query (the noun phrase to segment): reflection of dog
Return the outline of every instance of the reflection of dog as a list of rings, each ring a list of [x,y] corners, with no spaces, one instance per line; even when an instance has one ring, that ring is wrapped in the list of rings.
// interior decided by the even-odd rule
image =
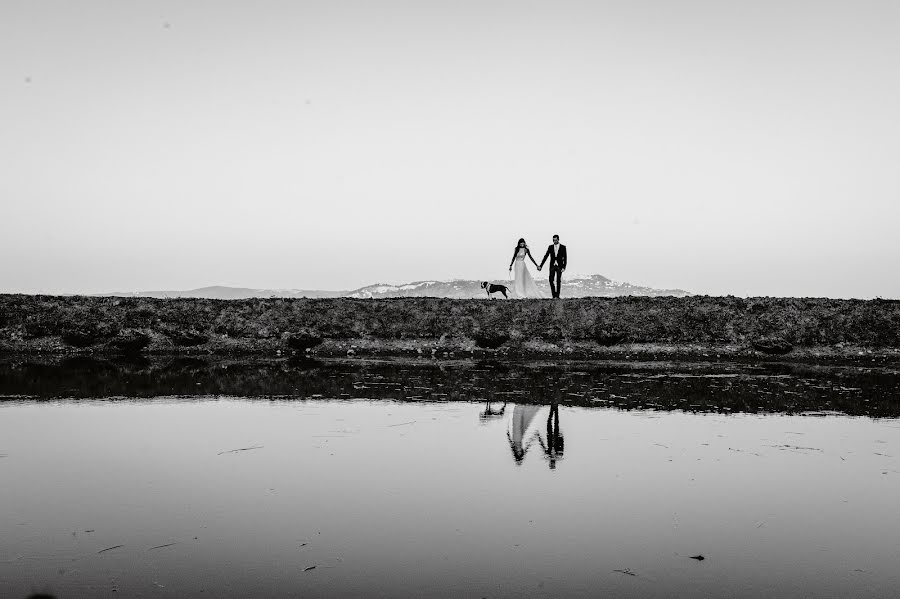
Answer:
[[[493,409],[491,400],[487,400],[486,403],[485,410],[479,414],[479,419],[481,423],[486,423],[491,419],[502,418],[506,408],[506,402],[504,402],[502,407],[498,410]]]
[[[508,299],[507,293],[509,290],[505,285],[492,284],[486,281],[481,283],[481,287],[486,290],[487,295],[490,299],[494,299],[492,296],[493,293],[501,292],[504,297]]]

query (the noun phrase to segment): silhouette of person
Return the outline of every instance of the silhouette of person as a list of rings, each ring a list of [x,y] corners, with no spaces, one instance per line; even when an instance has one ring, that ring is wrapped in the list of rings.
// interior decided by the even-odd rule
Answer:
[[[516,404],[513,409],[513,413],[510,430],[507,431],[507,435],[514,460],[517,465],[521,465],[533,439],[529,438],[526,443],[526,437],[529,427],[537,412],[541,409],[541,405],[522,405]]]
[[[553,298],[560,298],[561,288],[561,276],[567,266],[567,251],[566,246],[559,243],[559,235],[553,235],[552,239],[553,243],[549,245],[545,254],[538,268],[539,272],[548,258],[550,258],[549,275],[549,281]]]
[[[539,442],[548,460],[549,469],[555,469],[557,460],[562,459],[564,450],[564,438],[560,429],[559,420],[559,407],[558,402],[554,401],[551,404],[546,426],[547,432],[547,439],[546,443],[538,436]]]

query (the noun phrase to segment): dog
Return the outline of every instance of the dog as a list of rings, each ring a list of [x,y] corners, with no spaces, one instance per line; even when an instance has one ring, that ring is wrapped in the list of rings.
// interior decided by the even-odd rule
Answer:
[[[503,285],[493,284],[486,281],[481,283],[481,287],[485,290],[487,294],[490,299],[494,299],[492,295],[497,292],[502,293],[503,297],[508,299],[508,294],[509,288]]]

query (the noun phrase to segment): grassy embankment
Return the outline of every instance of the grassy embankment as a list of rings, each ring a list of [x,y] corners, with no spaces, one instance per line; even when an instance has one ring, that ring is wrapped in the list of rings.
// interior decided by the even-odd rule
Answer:
[[[565,355],[573,357],[666,356],[677,354],[752,356],[768,353],[802,357],[879,356],[883,359],[900,358],[900,301],[713,297],[662,298],[639,297],[506,301],[413,298],[382,300],[324,299],[278,299],[224,300],[76,297],[0,295],[0,352],[80,352],[170,354],[312,353],[317,355],[434,353],[438,355],[492,352],[514,355]]]

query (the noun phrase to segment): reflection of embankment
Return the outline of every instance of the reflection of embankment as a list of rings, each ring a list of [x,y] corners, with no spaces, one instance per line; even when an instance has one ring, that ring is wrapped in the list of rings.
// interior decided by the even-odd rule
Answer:
[[[182,359],[115,361],[81,357],[51,362],[12,360],[0,362],[0,396],[42,399],[70,398],[148,398],[160,396],[224,396],[390,400],[401,401],[467,401],[573,405],[633,409],[736,413],[768,413],[834,412],[879,417],[900,417],[900,373],[850,368],[807,367],[791,365],[706,365],[595,363],[507,363],[495,361],[446,363],[402,360],[382,361],[293,360],[261,361],[228,361],[194,358]]]
[[[900,357],[900,300],[841,300],[806,298],[656,297],[585,298],[556,301],[530,300],[519,301],[457,300],[433,298],[403,298],[383,300],[325,299],[270,299],[230,300],[76,297],[0,295],[0,352],[97,352],[109,354],[272,354],[278,351],[327,355],[435,353],[439,358],[450,352],[531,354],[536,355],[657,355],[718,353],[730,356],[797,355],[816,358],[851,357],[859,361]]]

